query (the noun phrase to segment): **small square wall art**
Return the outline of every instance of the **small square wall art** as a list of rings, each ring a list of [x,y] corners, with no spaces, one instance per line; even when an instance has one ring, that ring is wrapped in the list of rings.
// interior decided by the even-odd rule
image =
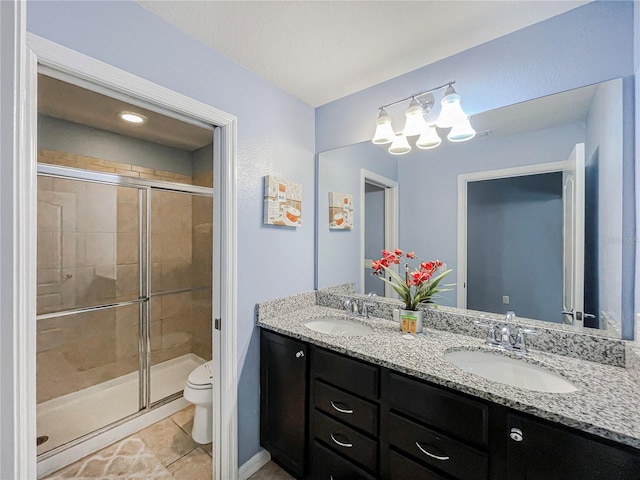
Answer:
[[[264,223],[270,225],[287,226],[296,227],[301,225],[302,193],[302,186],[301,184],[281,179],[272,175],[264,176]]]
[[[329,192],[329,229],[351,230],[353,223],[353,195],[349,194],[333,192]]]

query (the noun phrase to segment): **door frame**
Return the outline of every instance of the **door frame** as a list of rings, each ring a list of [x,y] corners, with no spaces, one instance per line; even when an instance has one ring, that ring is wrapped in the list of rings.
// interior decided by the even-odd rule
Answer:
[[[12,273],[14,281],[12,323],[13,357],[11,391],[14,398],[10,433],[3,431],[3,438],[12,438],[11,464],[7,468],[2,464],[2,472],[12,472],[7,478],[36,478],[36,446],[33,440],[36,436],[36,323],[25,319],[35,319],[36,191],[37,74],[39,64],[88,82],[138,99],[188,118],[192,118],[215,126],[214,133],[214,174],[219,201],[214,220],[221,233],[220,243],[214,242],[214,255],[221,259],[219,280],[220,304],[214,307],[214,318],[221,318],[221,329],[213,328],[212,343],[214,355],[213,402],[220,407],[213,410],[214,454],[214,479],[236,479],[238,474],[237,437],[237,283],[236,159],[237,141],[237,118],[229,114],[38,36],[25,32],[23,2],[15,2],[14,7],[18,12],[13,21],[22,16],[22,38],[14,48],[15,64],[24,66],[14,86],[14,101],[19,112],[15,123],[12,178],[6,180],[3,170],[2,187],[9,182],[14,185],[13,240]],[[8,208],[3,200],[1,213]],[[4,242],[1,255],[6,255]]]
[[[458,222],[457,231],[457,308],[463,309],[467,309],[467,209],[468,183],[476,181],[489,180],[514,177],[557,172],[562,171],[568,168],[571,163],[567,161],[561,161],[557,162],[553,162],[530,165],[462,174],[458,174],[458,199],[457,218]]]
[[[395,248],[398,243],[398,182],[371,171],[365,169],[361,169],[360,182],[360,261],[360,277],[361,293],[367,293],[364,291],[365,279],[365,188],[365,183],[369,183],[384,188],[385,196],[385,249]],[[397,298],[397,294],[387,282],[385,282],[385,297]]]

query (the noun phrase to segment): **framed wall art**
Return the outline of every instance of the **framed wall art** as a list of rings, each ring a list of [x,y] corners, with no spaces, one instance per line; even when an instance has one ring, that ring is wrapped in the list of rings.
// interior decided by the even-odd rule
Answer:
[[[302,197],[302,185],[298,183],[281,179],[272,175],[264,176],[264,223],[268,225],[272,225],[296,227],[301,225]]]
[[[333,192],[329,192],[329,228],[333,229],[350,230],[353,225],[353,195],[349,194]]]

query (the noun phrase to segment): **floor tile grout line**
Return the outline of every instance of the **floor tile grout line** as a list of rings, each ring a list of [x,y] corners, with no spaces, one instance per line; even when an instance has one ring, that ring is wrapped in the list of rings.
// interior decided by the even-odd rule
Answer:
[[[200,448],[196,445],[196,446],[175,460],[164,466],[166,468],[167,468],[191,453],[196,450]]]

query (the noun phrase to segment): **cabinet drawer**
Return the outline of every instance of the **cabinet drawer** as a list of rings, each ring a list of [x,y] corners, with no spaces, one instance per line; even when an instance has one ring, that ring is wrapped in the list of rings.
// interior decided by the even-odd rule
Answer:
[[[330,447],[334,450],[347,457],[367,469],[374,471],[377,469],[377,441],[372,440],[326,415],[316,410],[314,413],[314,431],[315,439],[320,440]]]
[[[460,480],[486,480],[488,476],[488,455],[484,453],[404,418],[390,413],[389,417],[389,443],[416,459]]]
[[[391,373],[389,384],[389,395],[390,407],[400,413],[421,421],[441,431],[463,440],[484,446],[488,445],[488,406],[484,404],[451,392]]]
[[[317,379],[314,383],[314,394],[313,405],[318,409],[346,423],[374,436],[378,435],[378,406],[335,388]]]
[[[313,442],[312,449],[312,465],[310,477],[311,480],[374,480],[375,477],[373,477],[344,458],[317,442]]]
[[[434,473],[427,468],[411,460],[392,450],[389,450],[389,476],[390,480],[447,480],[446,478]]]
[[[368,398],[377,399],[379,395],[379,368],[359,361],[341,356],[323,349],[314,348],[312,359],[312,372],[315,378],[319,378],[323,379],[327,382]]]

